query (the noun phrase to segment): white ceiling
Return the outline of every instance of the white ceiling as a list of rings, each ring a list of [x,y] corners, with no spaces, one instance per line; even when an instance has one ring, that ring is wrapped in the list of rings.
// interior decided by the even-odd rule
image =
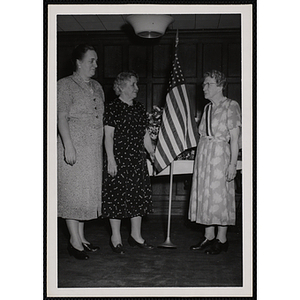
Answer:
[[[128,26],[126,19],[126,15],[59,15],[57,18],[57,27],[59,32],[82,31],[120,31],[124,29],[124,26]],[[191,30],[212,29],[238,29],[241,27],[240,14],[193,14],[183,15],[177,14],[175,15],[170,15],[174,18],[174,22],[167,28],[172,29]]]

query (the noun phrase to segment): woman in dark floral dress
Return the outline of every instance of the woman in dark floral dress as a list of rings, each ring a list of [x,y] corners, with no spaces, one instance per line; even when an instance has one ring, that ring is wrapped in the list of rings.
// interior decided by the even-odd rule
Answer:
[[[106,104],[105,108],[104,121],[106,158],[104,164],[103,198],[102,213],[103,217],[109,218],[112,231],[110,245],[114,251],[121,254],[125,253],[120,232],[121,219],[126,218],[131,218],[131,234],[128,239],[129,245],[147,249],[154,249],[142,237],[141,230],[142,217],[151,212],[152,207],[150,177],[148,171],[146,161],[146,153],[145,148],[153,159],[154,151],[149,134],[147,130],[147,118],[144,106],[139,102],[135,100],[138,92],[137,81],[138,83],[138,75],[134,72],[122,72],[117,77],[114,83],[114,89],[118,98]]]

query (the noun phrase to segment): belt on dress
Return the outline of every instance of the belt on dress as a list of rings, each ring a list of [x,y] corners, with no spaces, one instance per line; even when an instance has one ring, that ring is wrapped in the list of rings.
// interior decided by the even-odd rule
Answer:
[[[200,139],[204,139],[213,140],[217,142],[221,142],[228,143],[226,140],[214,137],[215,136],[201,136]]]

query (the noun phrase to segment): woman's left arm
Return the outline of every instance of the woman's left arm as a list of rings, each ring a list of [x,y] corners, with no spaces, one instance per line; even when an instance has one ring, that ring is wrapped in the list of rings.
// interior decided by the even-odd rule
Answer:
[[[153,145],[148,131],[147,128],[144,136],[144,146],[148,153],[149,153],[151,161],[154,162],[154,145]]]
[[[226,177],[227,181],[230,181],[234,179],[236,175],[236,170],[238,154],[239,149],[238,144],[238,138],[240,133],[240,129],[241,128],[238,127],[234,128],[229,131],[230,133],[231,141],[230,139],[231,156],[230,163],[226,171]]]

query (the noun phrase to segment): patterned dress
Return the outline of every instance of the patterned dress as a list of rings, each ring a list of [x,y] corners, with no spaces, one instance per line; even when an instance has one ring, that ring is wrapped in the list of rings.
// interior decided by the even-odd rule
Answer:
[[[83,81],[80,76],[75,73],[58,81],[57,88],[57,100],[58,112],[68,112],[70,133],[73,144],[76,150],[76,163],[72,166],[66,163],[64,159],[64,148],[60,136],[58,136],[58,216],[63,218],[79,220],[88,220],[97,218],[101,213],[102,174],[103,152],[103,124],[104,102],[104,94],[101,86],[96,80],[91,80],[89,85]]]
[[[150,179],[146,162],[146,154],[144,146],[144,137],[147,124],[147,120],[145,108],[140,102],[134,101],[132,107],[117,98],[105,106],[104,124],[115,128],[114,133],[113,149],[117,167],[117,174],[114,178],[107,173],[107,163],[106,159],[104,160],[103,201],[102,209],[103,217],[108,217],[114,219],[119,219],[146,215],[152,211],[151,188]]]
[[[215,107],[211,114],[211,121],[209,125],[213,136],[209,136],[207,132],[207,117],[205,112],[212,103],[208,104],[204,109],[204,113],[199,126],[200,139],[198,144],[193,176],[188,217],[192,221],[206,225],[235,225],[235,189],[233,180],[229,182],[226,179],[225,173],[230,161],[231,156],[230,143],[230,130],[241,125],[240,105],[235,101],[226,98]]]

